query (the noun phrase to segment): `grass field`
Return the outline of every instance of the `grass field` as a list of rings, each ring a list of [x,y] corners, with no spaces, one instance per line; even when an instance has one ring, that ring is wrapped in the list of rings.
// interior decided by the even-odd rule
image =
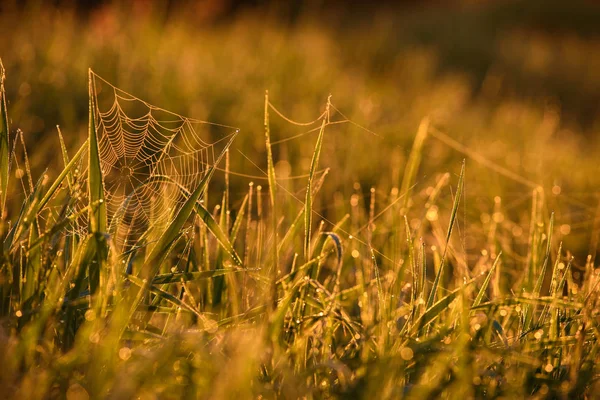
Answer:
[[[135,1],[132,6],[105,5],[88,12],[52,8],[33,2],[4,6],[0,16],[0,54],[0,191],[2,254],[0,261],[0,391],[2,398],[408,398],[596,398],[598,391],[600,270],[595,266],[600,230],[598,164],[600,117],[600,9],[589,3],[508,2],[407,7],[362,15],[304,8],[292,18],[280,9],[242,11],[222,17],[204,14],[205,7],[168,9]]]

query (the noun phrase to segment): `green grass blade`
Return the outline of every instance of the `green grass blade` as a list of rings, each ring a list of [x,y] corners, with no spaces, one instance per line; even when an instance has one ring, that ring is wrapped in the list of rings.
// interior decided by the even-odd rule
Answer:
[[[532,295],[533,298],[537,298],[540,297],[542,287],[543,283],[546,273],[548,263],[550,259],[550,253],[552,237],[554,222],[554,213],[552,213],[548,230],[546,252],[542,268],[536,281]],[[536,307],[526,306],[524,312],[524,321],[523,330],[528,331],[531,327],[533,320],[533,315]]]
[[[265,95],[265,115],[264,122],[265,134],[265,138],[267,154],[267,171],[269,187],[270,198],[272,210],[270,211],[276,216],[275,210],[276,198],[276,191],[277,183],[276,178],[273,158],[271,145],[270,128],[268,108],[269,101],[268,98],[268,90]]]
[[[162,234],[146,259],[146,264],[151,266],[153,272],[151,275],[155,275],[161,263],[173,241],[178,237],[185,223],[195,209],[200,211],[209,215],[206,209],[197,207],[198,201],[205,190],[217,166],[223,158],[225,151],[223,150],[219,155],[215,162],[206,173],[198,185],[188,198],[175,217]],[[225,149],[229,147],[235,138],[237,134],[234,134],[225,146]],[[211,220],[218,229],[218,225],[214,219],[207,217],[205,222]]]
[[[178,273],[160,274],[155,276],[152,281],[152,284],[164,284],[186,282],[209,279],[219,276],[223,276],[230,273],[243,272],[248,272],[244,269],[238,269],[238,270],[227,268],[229,269],[210,270],[206,271],[186,272]]]
[[[298,230],[301,225],[301,222],[304,216],[305,212],[305,208],[302,208],[296,216],[278,245],[278,250],[281,251],[284,249],[284,245],[287,245],[290,240],[296,235]]]
[[[30,298],[35,295],[36,288],[40,283],[38,278],[42,267],[42,252],[38,249],[28,252],[25,276],[25,283],[23,287],[23,292],[22,301],[26,301]],[[31,226],[29,238],[30,243],[34,242],[39,237],[39,230],[37,224],[34,222]]]
[[[290,309],[293,301],[301,288],[307,283],[303,280],[297,280],[291,288],[287,290],[287,293],[285,297],[279,304],[271,318],[268,329],[268,335],[273,342],[277,342],[281,336],[280,334],[284,326],[284,320],[287,313]]]
[[[418,169],[421,162],[422,149],[428,133],[429,125],[429,118],[425,118],[421,122],[416,136],[405,168],[401,186],[400,193],[404,194],[404,200],[402,200],[401,213],[405,213],[408,206],[408,202],[411,197],[412,187],[415,180]]]
[[[81,156],[82,156],[86,149],[87,141],[86,141],[74,156],[71,160],[64,168],[49,188],[40,202],[37,209],[36,213],[43,209],[43,208],[54,195],[56,191],[59,187],[63,180],[69,175]],[[94,202],[100,207],[102,203],[101,199],[99,199]],[[90,203],[94,203],[91,200]]]
[[[88,207],[85,208],[75,213],[71,214],[64,218],[54,223],[51,228],[47,231],[43,233],[34,241],[29,245],[28,252],[35,250],[39,246],[46,240],[52,237],[53,235],[61,232],[70,225],[74,223],[78,218],[82,217],[85,213],[89,212]],[[96,207],[98,204],[92,204],[91,207]]]
[[[91,294],[96,293],[101,286],[103,282],[104,265],[108,255],[108,247],[105,234],[101,232],[95,232],[87,243],[90,247],[89,251],[92,258],[88,264],[88,271],[89,289]]]
[[[510,297],[498,298],[488,302],[482,303],[476,307],[472,307],[473,310],[480,310],[498,307],[503,307],[529,305],[549,305],[566,309],[577,310],[581,310],[584,305],[580,302],[570,301],[561,299],[557,299],[551,296],[542,296],[535,298],[531,297],[511,296]]]
[[[171,303],[176,306],[180,307],[197,315],[198,316],[202,316],[196,309],[184,302],[179,299],[173,295],[164,291],[163,290],[152,285],[149,286],[149,291],[154,294],[159,298],[161,298]],[[146,286],[146,282],[140,278],[131,275],[126,278],[138,287],[142,288]]]
[[[477,307],[481,302],[484,296],[492,276],[494,272],[502,254],[502,252],[499,252],[483,283],[473,303],[472,307]]]
[[[248,195],[246,194],[239,209],[239,210],[230,233],[230,241],[232,244],[235,243],[238,234],[244,218],[246,207],[246,205],[248,201]]]
[[[57,130],[63,159],[63,163],[65,168],[67,167],[70,161],[63,136],[59,126],[57,124]],[[73,188],[73,176],[72,172],[69,171],[69,172],[67,176],[67,182],[70,190],[74,189]],[[85,148],[85,144],[84,142],[84,146]]]
[[[90,210],[89,218],[90,232],[106,232],[106,206],[104,203],[104,188],[102,168],[99,154],[98,141],[95,119],[96,106],[95,102],[96,96],[92,71],[89,69],[89,122],[88,145],[89,149],[88,154],[88,185],[89,199],[90,203],[94,203],[98,202],[99,206],[94,210]]]
[[[238,266],[242,266],[242,262],[240,258],[228,238],[210,212],[200,203],[196,203],[194,207],[195,211],[200,218],[207,227],[210,232],[214,235],[221,246],[229,255],[232,259]]]
[[[440,315],[440,313],[446,309],[466,287],[476,281],[477,278],[473,278],[462,286],[456,289],[440,300],[427,309],[417,320],[413,326],[412,330],[414,334],[419,331],[434,319]]]
[[[225,280],[223,276],[216,276],[212,281],[212,304],[213,306],[221,304],[222,296],[226,288]],[[224,194],[222,198],[220,212],[218,227],[221,234],[227,231],[226,222],[226,195]],[[217,250],[217,254],[213,269],[216,270],[224,269],[224,257],[222,249],[227,245],[222,245],[222,239],[216,239],[221,245]],[[196,212],[204,221],[204,218],[212,218],[212,215],[205,210],[198,210],[200,204],[196,204]],[[224,234],[222,235],[230,246],[231,246],[227,237]],[[199,212],[206,212],[207,216],[202,217]],[[212,231],[208,226],[207,224],[207,228]],[[232,298],[236,298],[234,295]]]
[[[420,296],[424,301],[425,295],[426,297],[427,267],[427,260],[426,256],[425,243],[421,242],[421,260],[422,266],[421,264],[420,278],[419,276],[420,281],[419,285],[420,291]]]
[[[433,306],[437,290],[440,283],[440,279],[443,273],[445,262],[446,257],[454,224],[456,217],[463,189],[464,181],[465,165],[464,161],[463,161],[457,189],[452,210],[448,229],[446,239],[446,246],[442,258],[441,262],[440,267],[434,281],[427,304],[427,309]]]
[[[271,145],[270,128],[268,108],[269,109],[268,90],[265,95],[265,116],[264,121],[265,135],[265,139],[267,154],[267,169],[271,207],[270,214],[270,219],[273,238],[271,245],[272,255],[271,253],[272,261],[271,269],[270,273],[272,277],[271,283],[270,294],[271,298],[270,303],[275,306],[277,296],[275,282],[278,274],[279,264],[278,244],[279,240],[277,228],[277,219],[278,217],[276,203],[276,194],[277,184]]]
[[[310,167],[307,187],[306,191],[304,216],[305,222],[305,234],[304,247],[305,259],[308,260],[311,255],[310,246],[311,242],[312,222],[312,212],[313,192],[312,188],[314,175],[317,168],[320,156],[322,145],[326,122],[327,121],[323,120],[319,133],[313,154]]]
[[[21,210],[21,213],[13,229],[5,240],[5,244],[9,244],[11,249],[20,246],[19,241],[21,237],[34,222],[35,224],[37,217],[37,212],[43,188],[43,179],[39,179],[33,189],[32,193],[30,194],[25,202],[24,206]]]
[[[419,282],[420,278],[418,277],[415,257],[414,252],[414,247],[409,224],[406,215],[404,217],[405,226],[406,238],[408,249],[408,255],[409,263],[411,270],[412,279],[411,294],[411,301],[413,304],[416,299],[419,288]]]
[[[6,202],[10,166],[9,165],[9,132],[8,117],[6,101],[6,94],[4,85],[5,77],[5,69],[0,58],[0,215],[3,214]]]

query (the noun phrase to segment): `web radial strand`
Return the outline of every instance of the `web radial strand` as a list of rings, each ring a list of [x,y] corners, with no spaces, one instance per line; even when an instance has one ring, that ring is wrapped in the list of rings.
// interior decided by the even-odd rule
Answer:
[[[207,170],[215,162],[215,154],[222,150],[217,147],[224,145],[226,139],[236,132],[236,128],[188,118],[150,104],[117,88],[93,73],[93,83],[96,90],[96,108],[95,113],[99,152],[103,177],[109,230],[115,245],[121,248],[133,246],[149,228],[167,224],[186,199],[199,183]],[[216,135],[215,140],[211,141],[211,135]]]

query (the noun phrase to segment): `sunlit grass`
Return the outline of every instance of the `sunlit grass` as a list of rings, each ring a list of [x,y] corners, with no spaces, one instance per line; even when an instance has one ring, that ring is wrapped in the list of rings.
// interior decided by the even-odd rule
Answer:
[[[152,24],[124,24],[118,11],[107,9],[80,38],[67,29],[54,39],[29,37],[35,33],[16,29],[25,48],[8,55],[6,85],[21,97],[13,100],[2,85],[0,106],[0,174],[3,252],[0,267],[1,360],[0,393],[10,398],[229,398],[233,397],[380,398],[578,398],[593,397],[598,388],[598,275],[595,263],[599,229],[596,205],[585,196],[598,180],[589,164],[595,144],[582,152],[577,142],[593,126],[568,134],[557,104],[502,95],[499,70],[491,70],[478,97],[468,100],[469,80],[460,75],[434,76],[435,52],[430,49],[411,49],[378,82],[364,64],[349,72],[333,39],[307,23],[281,39],[282,28],[269,26],[258,44],[249,35],[257,25],[251,19],[199,33],[203,46],[189,36],[190,26],[176,23],[160,35]],[[103,132],[91,77],[87,86],[82,80],[89,66],[106,70],[121,88],[182,114],[239,126],[190,184],[172,183],[183,174],[159,177],[165,189],[178,191],[183,201],[171,204],[149,195],[139,201],[174,208],[166,220],[149,215],[141,231],[132,233],[122,245],[116,225],[128,223],[123,214],[107,212],[106,153],[100,144]],[[30,136],[37,122],[31,104],[46,101],[15,67],[45,65],[31,76],[71,83],[54,106],[63,111],[62,130],[46,129],[57,121],[44,120],[40,142]],[[47,61],[29,60],[49,40],[90,45],[48,78]],[[141,34],[140,53],[119,55],[117,65],[97,60]],[[226,75],[221,64],[228,57],[244,67]],[[543,50],[527,67],[544,70]],[[119,34],[100,36],[94,24],[117,30]],[[143,56],[151,49],[162,58],[152,65]],[[50,60],[68,47],[50,46]],[[169,153],[165,157],[189,157],[193,152]],[[381,84],[392,77],[399,78],[398,86]],[[86,134],[76,135],[83,119],[87,125]],[[20,116],[10,124],[12,111]]]

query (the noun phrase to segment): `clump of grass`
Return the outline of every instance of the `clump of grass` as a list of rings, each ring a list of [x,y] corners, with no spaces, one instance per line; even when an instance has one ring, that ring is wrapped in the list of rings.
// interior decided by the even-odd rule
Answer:
[[[60,134],[64,168],[55,178],[44,175],[28,193],[7,181],[16,154],[10,147],[5,92],[1,86],[0,175],[3,196],[22,196],[23,208],[4,210],[1,229],[3,242],[0,276],[0,312],[2,323],[0,391],[8,398],[80,397],[159,397],[176,398],[277,397],[430,398],[485,397],[584,398],[594,396],[598,373],[597,291],[600,280],[591,261],[581,279],[574,279],[572,258],[554,238],[553,217],[545,215],[542,194],[534,196],[528,257],[521,259],[495,235],[475,260],[461,258],[467,216],[461,220],[461,203],[467,212],[464,162],[457,178],[445,174],[424,200],[415,189],[430,120],[423,121],[405,169],[401,189],[387,199],[374,187],[367,202],[360,191],[351,195],[351,211],[333,223],[322,212],[336,202],[319,196],[327,174],[318,172],[332,120],[331,99],[315,125],[318,133],[305,182],[304,202],[282,185],[276,176],[268,96],[265,100],[265,136],[269,203],[262,200],[260,189],[252,185],[237,207],[228,186],[211,213],[206,191],[227,152],[223,151],[197,186],[152,243],[141,238],[135,247],[121,253],[113,244],[104,209],[104,190],[91,93],[88,143],[70,157]],[[510,291],[493,289],[501,269],[512,278]],[[447,185],[455,186],[454,199],[440,191]],[[84,156],[88,162],[87,172],[80,170]],[[83,222],[90,230],[78,229]]]

